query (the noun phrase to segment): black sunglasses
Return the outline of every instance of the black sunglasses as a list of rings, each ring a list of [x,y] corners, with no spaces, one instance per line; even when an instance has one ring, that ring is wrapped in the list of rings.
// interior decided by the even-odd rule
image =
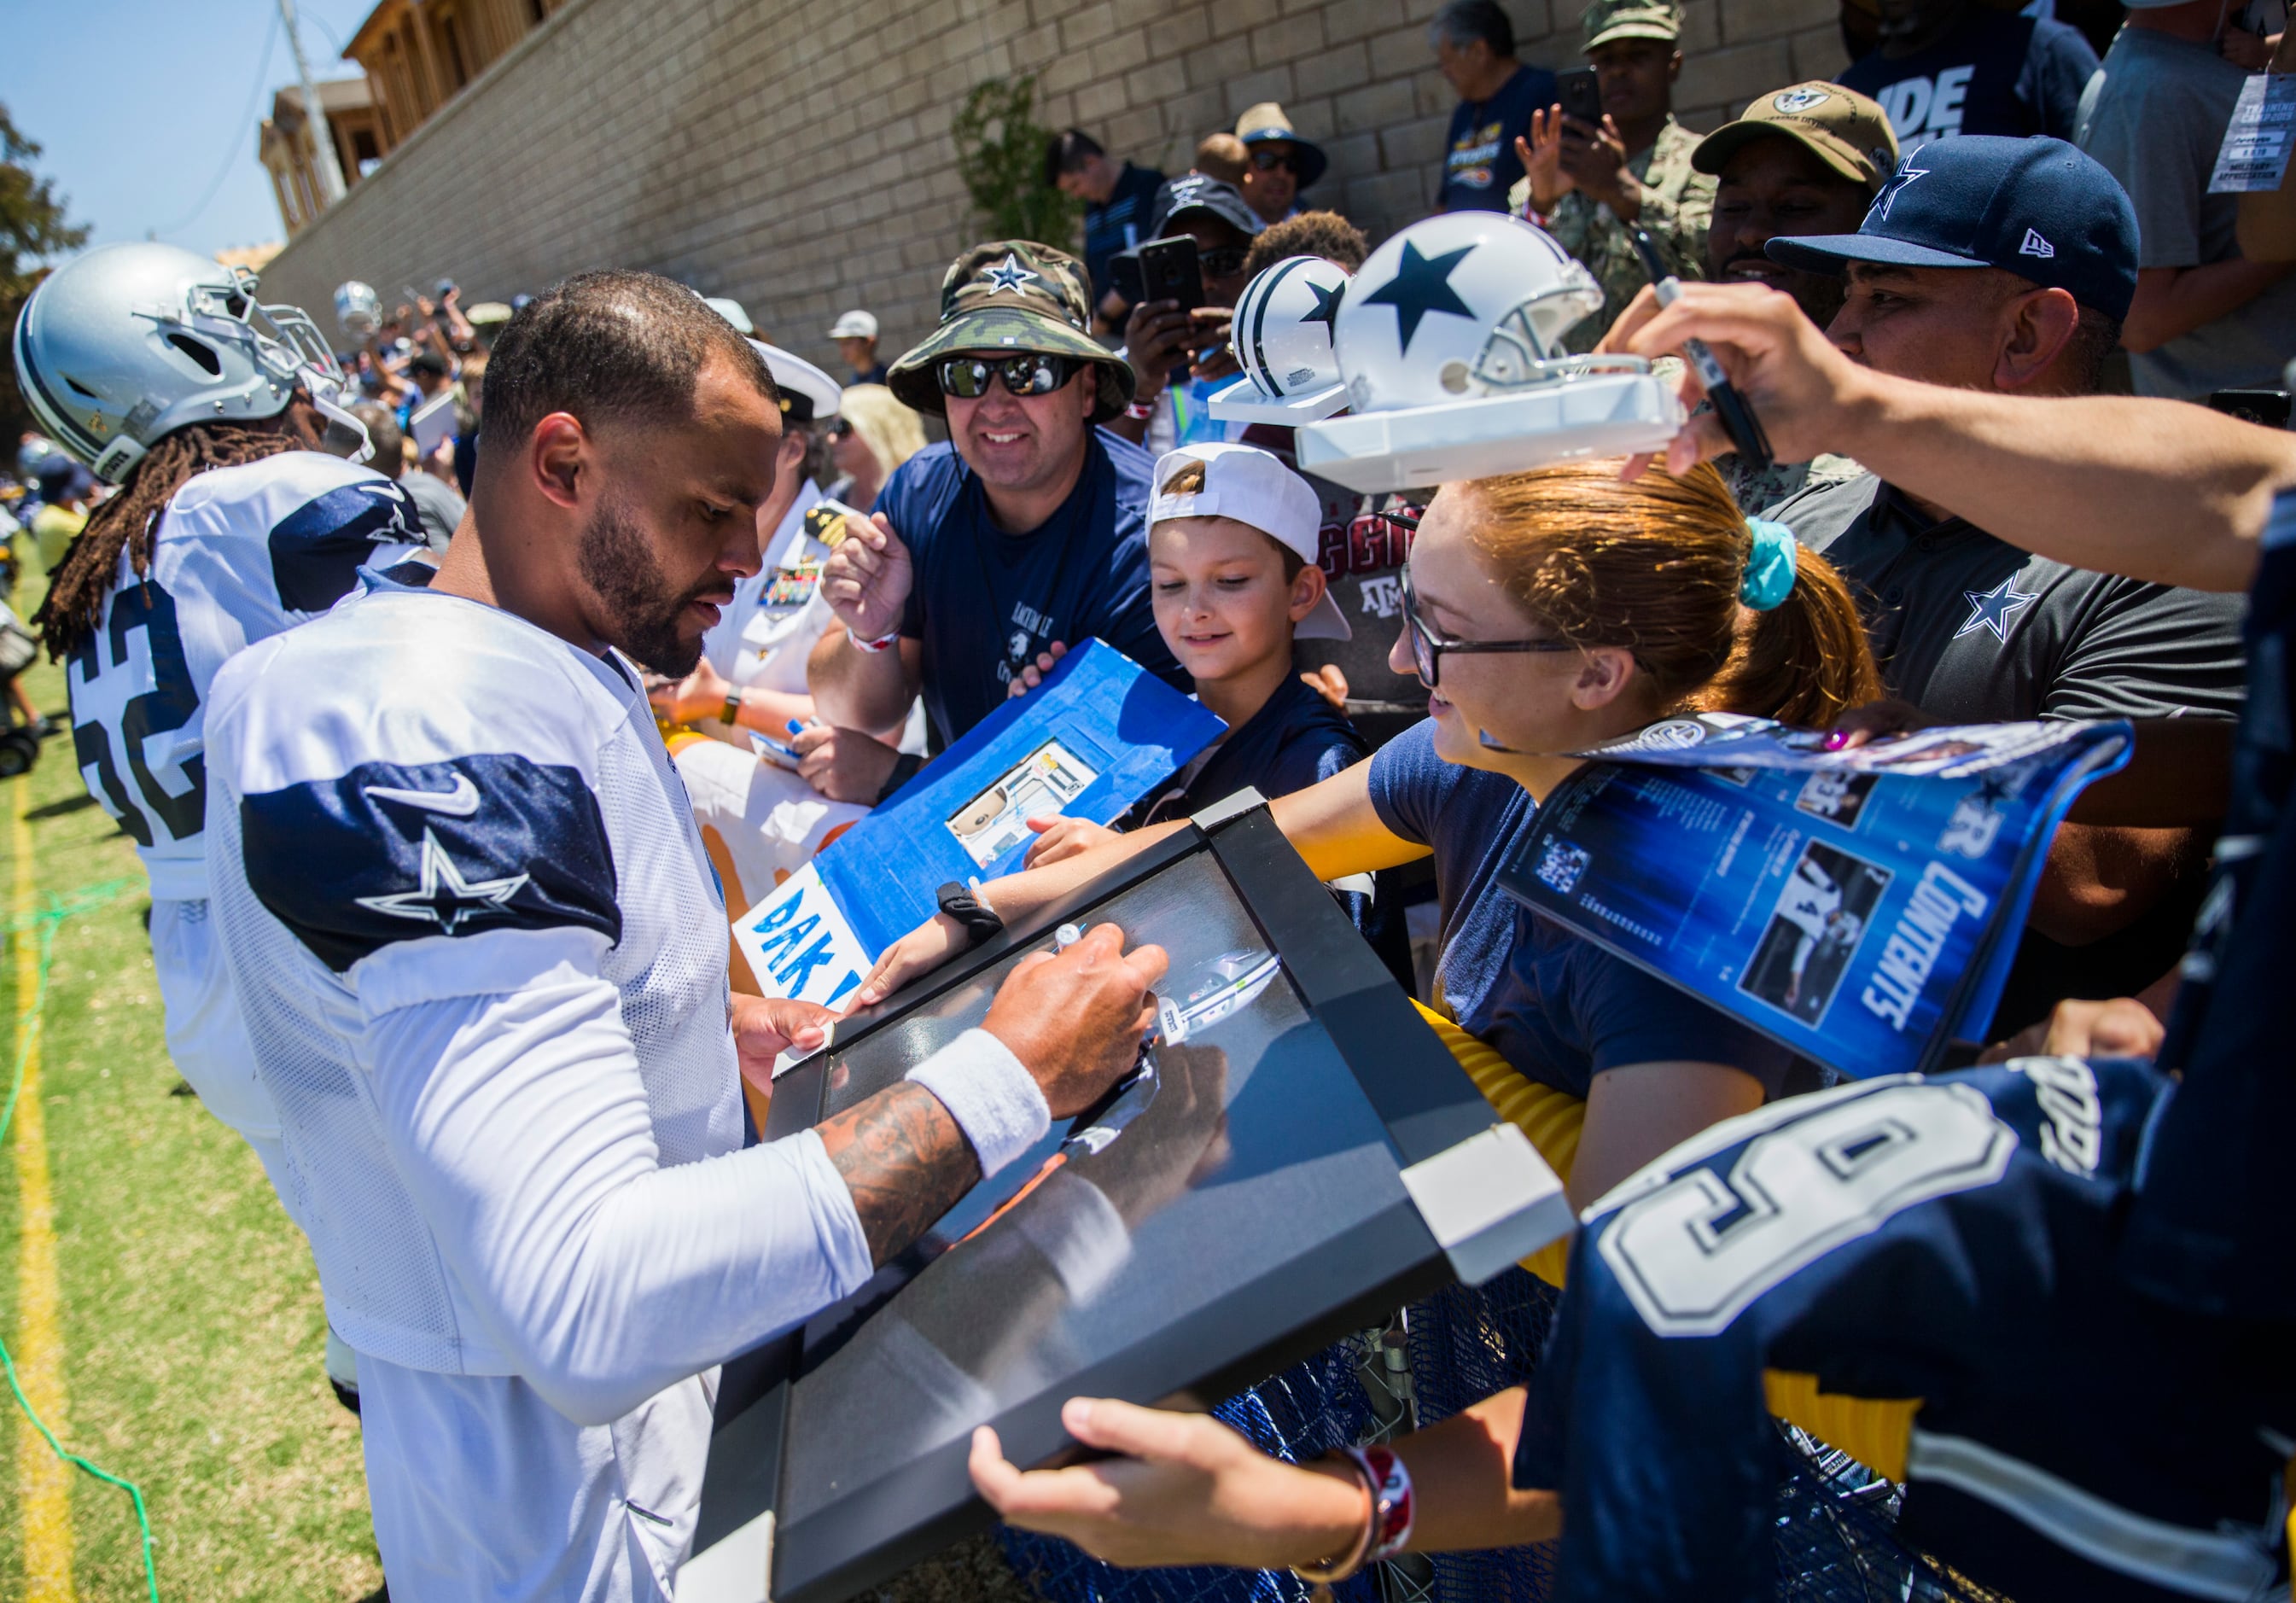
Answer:
[[[1296,153],[1291,151],[1263,148],[1252,152],[1251,156],[1254,167],[1262,171],[1286,170],[1296,176],[1301,171],[1301,164]]]
[[[1197,258],[1203,275],[1213,277],[1229,277],[1242,273],[1249,254],[1246,248],[1228,247],[1200,251]]]
[[[1440,660],[1446,653],[1464,654],[1569,652],[1579,649],[1570,641],[1554,638],[1494,642],[1467,641],[1438,635],[1419,613],[1409,563],[1405,563],[1400,577],[1401,609],[1417,675],[1430,690],[1439,687]]]
[[[1081,365],[1074,358],[1046,353],[1023,353],[1003,358],[951,357],[941,361],[937,374],[944,394],[975,400],[987,393],[993,375],[1012,396],[1047,395],[1063,387]]]

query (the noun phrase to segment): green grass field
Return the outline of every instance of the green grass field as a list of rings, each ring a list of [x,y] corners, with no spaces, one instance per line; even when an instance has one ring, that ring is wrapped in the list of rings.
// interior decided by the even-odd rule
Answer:
[[[119,881],[118,894],[57,928],[45,998],[41,1100],[52,1187],[65,1410],[53,1424],[66,1446],[144,1488],[154,1531],[160,1595],[173,1603],[224,1599],[359,1599],[381,1582],[368,1521],[357,1422],[334,1402],[321,1371],[323,1315],[316,1278],[304,1240],[284,1215],[251,1151],[185,1094],[164,1049],[161,1010],[143,923],[149,900],[131,843],[86,796],[66,735],[52,739],[32,775],[0,783],[0,812],[26,811],[37,892],[43,901]],[[147,1597],[135,1520],[125,1493],[76,1474],[70,1494],[70,1588],[26,1574],[21,1451],[32,1434],[11,1395],[0,1393],[0,1599],[129,1600]],[[19,1347],[22,1216],[14,1163],[0,1165],[0,1337]],[[62,670],[41,662],[27,677],[39,707],[62,708]],[[22,1008],[12,949],[0,976],[10,1022]],[[17,854],[6,825],[0,824],[8,865],[0,885],[12,884]],[[16,1067],[12,1045],[0,1066],[0,1097]]]

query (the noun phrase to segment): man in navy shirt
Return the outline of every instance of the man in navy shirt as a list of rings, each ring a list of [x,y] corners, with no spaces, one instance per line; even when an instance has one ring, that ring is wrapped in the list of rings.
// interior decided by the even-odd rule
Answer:
[[[1048,142],[1046,159],[1046,183],[1086,203],[1083,261],[1090,281],[1089,300],[1096,304],[1110,296],[1109,261],[1115,254],[1133,249],[1150,236],[1147,227],[1157,193],[1166,179],[1161,172],[1109,157],[1098,142],[1079,129],[1069,128]]]
[[[1839,82],[1879,102],[1888,112],[1900,145],[1907,148],[1942,136],[1966,134],[2073,138],[2080,95],[2099,60],[2083,34],[2068,24],[2000,12],[1972,0],[1880,0],[1880,48],[1840,74]]]
[[[1450,122],[1436,210],[1506,211],[1508,191],[1525,174],[1515,149],[1515,139],[1527,136],[1532,112],[1555,103],[1556,81],[1554,73],[1517,61],[1512,21],[1496,0],[1450,0],[1429,26],[1442,75],[1461,98]]]
[[[1157,631],[1152,609],[1144,529],[1152,462],[1144,452],[1095,426],[1121,414],[1135,392],[1130,366],[1089,336],[1085,275],[1074,257],[1029,241],[1001,241],[975,246],[955,261],[945,279],[938,330],[892,366],[888,384],[905,403],[947,418],[951,440],[912,456],[886,483],[871,524],[847,538],[826,563],[820,591],[843,627],[825,633],[808,662],[822,731],[808,731],[808,752],[834,744],[823,791],[833,799],[873,802],[898,780],[898,752],[857,731],[890,728],[922,690],[936,750],[955,741],[1004,701],[1013,674],[1053,646],[1099,637],[1182,689],[1187,683]]]

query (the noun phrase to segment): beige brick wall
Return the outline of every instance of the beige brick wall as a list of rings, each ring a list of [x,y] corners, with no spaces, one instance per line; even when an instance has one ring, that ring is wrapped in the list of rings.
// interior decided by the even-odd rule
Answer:
[[[875,309],[895,352],[930,325],[941,270],[974,229],[948,130],[951,115],[971,86],[988,76],[1037,71],[1042,123],[1090,127],[1113,150],[1175,172],[1187,167],[1195,140],[1257,100],[1277,99],[1332,160],[1313,196],[1381,235],[1426,210],[1453,98],[1433,66],[1424,25],[1440,0],[572,0],[289,246],[264,274],[266,294],[322,310],[340,280],[365,278],[386,298],[451,275],[472,301],[536,288],[587,266],[644,267],[742,300],[769,335],[819,360],[832,354],[822,331],[847,306]],[[1841,67],[1835,0],[1692,0],[1677,107],[1693,127],[1712,127],[1757,93]],[[1577,63],[1578,14],[1568,0],[1509,0],[1527,59],[1558,67]]]

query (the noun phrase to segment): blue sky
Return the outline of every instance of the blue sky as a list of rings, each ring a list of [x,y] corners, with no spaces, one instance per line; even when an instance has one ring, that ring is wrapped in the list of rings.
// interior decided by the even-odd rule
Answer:
[[[295,81],[292,58],[277,21],[276,0],[40,0],[8,8],[8,69],[0,77],[0,96],[20,132],[45,148],[37,169],[55,181],[74,221],[93,226],[91,243],[156,237],[204,252],[284,237],[272,189],[256,154],[256,132],[275,87]],[[297,0],[304,44],[316,78],[353,76],[357,69],[338,59],[341,45],[372,8],[374,0]]]

